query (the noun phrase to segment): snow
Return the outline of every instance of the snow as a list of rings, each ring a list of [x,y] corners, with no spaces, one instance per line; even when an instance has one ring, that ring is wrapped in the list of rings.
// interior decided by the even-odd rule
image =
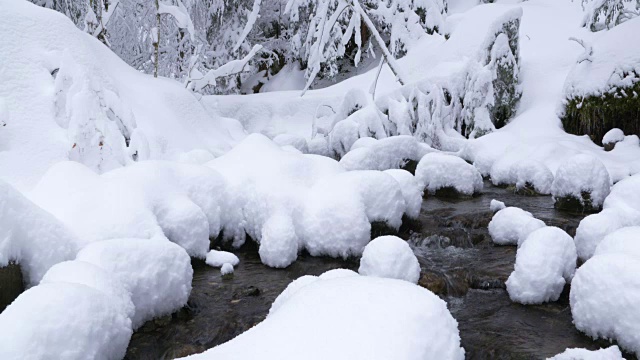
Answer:
[[[344,155],[340,160],[340,164],[347,170],[378,170],[397,169],[403,167],[407,161],[412,160],[418,162],[425,154],[434,150],[428,146],[417,141],[414,137],[406,135],[394,136],[378,140],[373,138],[360,138],[351,146],[351,150]]]
[[[181,247],[164,239],[116,239],[100,241],[87,245],[77,254],[77,260],[88,262],[104,269],[118,279],[131,294],[131,299],[135,308],[135,315],[131,318],[134,328],[141,326],[145,321],[171,313],[185,305],[189,297],[193,273],[190,257]]]
[[[625,254],[640,257],[640,226],[633,226],[631,227],[626,227],[616,230],[605,237],[597,246],[594,253],[594,256],[606,254]]]
[[[360,261],[360,266],[358,272],[362,275],[389,278],[403,280],[416,284],[420,276],[420,266],[416,257],[406,241],[396,236],[381,236],[371,241],[365,248]]]
[[[574,348],[570,348],[566,350],[562,353],[554,356],[546,360],[623,360],[623,358],[619,348],[615,345],[606,348],[592,351],[586,349]]]
[[[400,188],[405,201],[406,207],[405,215],[410,218],[415,219],[419,216],[422,204],[423,196],[423,190],[417,179],[408,171],[400,169],[390,169],[383,172],[391,176],[400,184]]]
[[[303,137],[291,134],[280,134],[273,138],[273,141],[280,146],[284,146],[289,145],[300,151],[302,153],[309,153],[308,145],[306,139]]]
[[[49,283],[36,286],[24,292],[0,314],[0,359],[85,359],[90,358],[95,359],[116,360],[124,357],[132,333],[131,324],[126,308],[117,307],[122,304],[103,292],[86,285],[61,282],[63,283]]]
[[[223,276],[235,273],[234,272],[234,266],[229,263],[224,263],[220,269],[220,272],[222,276]]]
[[[449,187],[453,188],[462,195],[470,196],[481,191],[483,187],[482,177],[475,167],[467,163],[459,157],[440,153],[429,153],[422,157],[419,162],[416,169],[416,177],[423,187],[429,194],[433,194],[438,190]]]
[[[267,219],[262,228],[259,250],[260,259],[265,264],[271,267],[282,268],[286,267],[292,263],[297,259],[299,244],[292,218],[281,211],[272,215]]]
[[[607,170],[603,163],[598,159],[588,155],[580,154],[567,159],[563,164],[561,164],[556,172],[551,191],[555,201],[561,198],[568,197],[572,197],[578,200],[584,205],[585,201],[582,193],[588,193],[592,208],[597,208],[602,207],[604,200],[609,194],[611,186],[611,179]]]
[[[640,263],[637,256],[624,254],[602,254],[591,258],[587,261],[577,270],[572,282],[570,296],[571,311],[576,328],[591,337],[615,340],[621,348],[640,356],[640,314],[637,310],[637,305],[640,298],[640,279],[637,275],[640,271]]]
[[[225,263],[229,263],[233,266],[237,266],[240,261],[238,257],[232,253],[224,251],[210,250],[206,257],[205,261],[207,265],[214,267],[222,267]]]
[[[516,245],[520,246],[532,232],[541,228],[545,227],[544,221],[534,218],[532,214],[517,207],[506,207],[496,212],[493,217],[488,226],[488,230],[493,242],[499,245]]]
[[[516,189],[521,190],[528,186],[532,187],[537,193],[545,195],[550,194],[554,176],[548,168],[541,162],[534,160],[518,162],[508,157],[503,157],[492,165],[490,172],[491,181],[495,186],[506,185],[515,185]]]
[[[506,282],[507,290],[512,301],[524,304],[536,304],[557,300],[562,292],[565,284],[570,282],[575,272],[577,257],[575,246],[572,238],[564,231],[556,227],[544,227],[530,233],[526,239],[519,248],[516,255],[515,269]]]
[[[494,199],[492,199],[490,203],[490,210],[495,213],[506,208],[506,207],[505,203]]]
[[[31,286],[36,285],[51,266],[63,261],[72,259],[78,250],[79,240],[71,230],[53,216],[40,208],[26,198],[18,191],[10,185],[0,179],[0,267],[7,266],[11,260],[20,264],[26,285]]]
[[[625,138],[624,132],[621,130],[617,128],[613,128],[606,133],[605,134],[602,139],[602,143],[605,144],[614,144],[623,141]]]
[[[285,299],[278,298],[265,320],[234,339],[201,354],[191,356],[187,359],[241,358],[282,359],[365,359],[369,360],[384,359],[464,359],[464,351],[461,347],[457,324],[447,309],[445,302],[429,291],[405,281],[354,275],[350,276],[321,280],[314,277],[305,276],[305,284],[299,279],[293,282],[297,289],[293,292],[290,285],[283,293],[292,293]],[[341,322],[350,326],[335,326]]]

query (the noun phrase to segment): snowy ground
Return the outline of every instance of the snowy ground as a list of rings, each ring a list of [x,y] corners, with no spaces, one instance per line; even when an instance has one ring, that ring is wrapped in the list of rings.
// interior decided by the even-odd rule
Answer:
[[[582,220],[575,239],[514,207],[499,210],[488,228],[496,245],[519,245],[514,271],[506,286],[513,301],[529,304],[557,300],[566,284],[571,284],[571,310],[576,328],[593,337],[616,340],[623,349],[640,356],[640,284],[636,277],[640,218],[640,148],[637,135],[626,136],[609,153],[586,137],[565,134],[558,115],[563,97],[587,65],[575,66],[584,49],[568,38],[577,37],[598,44],[609,52],[607,32],[592,33],[580,27],[582,13],[579,2],[567,0],[502,1],[473,7],[453,0],[446,26],[451,38],[427,36],[398,62],[410,82],[402,88],[386,66],[380,73],[375,100],[368,96],[376,68],[300,97],[300,72],[292,68],[267,86],[268,93],[243,96],[199,96],[170,79],[157,79],[134,71],[91,36],[79,31],[65,16],[19,0],[0,0],[0,243],[0,267],[16,261],[21,266],[28,289],[0,314],[0,358],[123,358],[131,333],[146,321],[179,310],[188,300],[193,272],[189,258],[200,258],[230,276],[239,258],[225,252],[209,252],[211,238],[236,246],[255,241],[264,265],[287,268],[303,250],[314,256],[362,257],[360,274],[343,272],[296,279],[275,302],[267,319],[236,339],[193,358],[242,357],[299,358],[310,351],[314,358],[463,359],[457,324],[441,299],[416,285],[420,269],[407,244],[392,236],[370,241],[374,225],[397,231],[404,220],[418,216],[423,193],[429,196],[450,188],[467,197],[482,191],[482,176],[490,176],[495,185],[531,185],[540,193],[561,197],[589,193],[592,207],[603,210]],[[520,19],[520,74],[522,95],[515,117],[503,128],[469,141],[445,128],[449,142],[438,149],[405,135],[391,138],[362,133],[362,124],[381,130],[371,119],[379,115],[378,105],[390,103],[427,84],[458,81],[460,72],[486,53],[486,39],[504,19]],[[620,33],[635,31],[640,18],[620,26]],[[618,348],[602,350],[603,357],[618,358]],[[403,169],[410,161],[416,163],[415,176]],[[556,358],[567,358],[582,351],[569,350]],[[341,320],[353,325],[353,329],[335,325]],[[576,270],[576,258],[587,262]],[[355,105],[363,110],[350,114]]]

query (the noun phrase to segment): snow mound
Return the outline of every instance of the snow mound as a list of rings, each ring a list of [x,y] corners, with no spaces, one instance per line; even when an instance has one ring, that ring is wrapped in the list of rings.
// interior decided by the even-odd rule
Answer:
[[[554,356],[546,360],[624,360],[618,346],[614,345],[605,349],[601,349],[592,351],[586,349],[576,348],[570,348],[566,350],[562,353]]]
[[[273,138],[273,142],[281,146],[291,146],[293,147],[302,153],[309,153],[309,148],[306,139],[303,137],[292,134],[280,134]]]
[[[531,161],[529,162],[520,163],[511,169],[513,172],[512,178],[515,182],[516,188],[518,190],[529,188],[533,188],[537,194],[550,195],[553,182],[554,182],[554,176],[548,168],[543,163],[536,161]]]
[[[572,199],[580,203],[584,208],[591,209],[596,209],[601,208],[605,198],[609,195],[611,184],[611,180],[608,171],[601,161],[589,155],[583,154],[579,154],[567,159],[564,163],[562,163],[556,172],[551,191],[557,207],[563,199]]]
[[[507,290],[512,301],[524,304],[537,304],[549,301],[557,301],[566,283],[570,282],[576,267],[577,255],[573,239],[564,231],[556,227],[544,227],[531,233],[517,251],[515,269],[506,282]]]
[[[51,167],[31,193],[31,197],[39,206],[50,212],[78,234],[84,245],[96,241],[117,238],[151,238],[155,236],[164,236],[183,247],[192,256],[204,259],[209,249],[211,237],[216,237],[227,220],[226,183],[222,176],[209,168],[201,166],[160,161],[145,161],[98,175],[83,165],[73,162],[61,162]]]
[[[576,328],[594,338],[603,338],[617,341],[617,345],[640,356],[640,312],[637,305],[640,300],[640,262],[638,257],[622,254],[604,254],[593,257],[587,261],[577,270],[572,282],[570,296],[571,311]]]
[[[406,207],[405,214],[410,218],[414,219],[418,217],[420,213],[423,197],[423,190],[416,178],[408,171],[400,169],[390,169],[383,172],[391,176],[400,184],[400,188],[405,201]]]
[[[603,241],[598,244],[594,253],[594,256],[606,254],[623,254],[636,256],[640,257],[640,226],[635,226],[629,227],[622,228],[611,233],[604,238]]]
[[[66,226],[54,217],[27,199],[18,191],[10,185],[0,180],[0,267],[7,266],[11,260],[20,264],[25,280],[29,286],[37,284],[49,268],[57,263],[73,258],[78,250],[79,241],[75,234],[69,230]]]
[[[430,153],[422,157],[416,168],[416,177],[423,187],[430,194],[435,194],[438,190],[452,188],[460,194],[470,196],[481,191],[483,187],[482,177],[476,168],[457,156],[449,155],[441,153]]]
[[[608,145],[606,144],[612,145],[619,142],[624,141],[625,137],[624,133],[621,129],[615,128],[614,128],[605,133],[605,134],[602,139],[603,146],[604,145]]]
[[[282,212],[277,212],[269,217],[262,228],[259,250],[260,259],[267,266],[278,268],[285,268],[297,259],[299,244],[292,218]]]
[[[353,144],[350,151],[341,158],[340,163],[346,170],[381,170],[396,169],[404,167],[408,161],[413,161],[417,162],[427,153],[434,150],[428,146],[417,141],[414,137],[406,135],[399,135],[377,140],[373,138],[360,138]]]
[[[516,245],[520,246],[532,232],[541,228],[545,227],[544,221],[534,218],[532,214],[517,207],[506,207],[494,214],[494,215],[488,226],[488,230],[493,242],[499,245]]]
[[[312,280],[298,289],[290,296],[261,323],[230,341],[200,354],[188,357],[188,359],[252,358],[275,359],[365,359],[369,360],[384,359],[443,359],[464,359],[464,351],[460,346],[460,340],[456,322],[447,309],[446,303],[428,290],[404,281],[361,276],[351,276],[318,281],[315,277],[304,277]],[[348,323],[350,326],[336,326],[337,323]],[[380,316],[382,310],[385,316]]]
[[[506,208],[506,207],[505,203],[494,199],[492,199],[490,203],[490,210],[495,213]]]
[[[420,266],[416,257],[406,241],[396,236],[382,236],[371,241],[365,248],[360,262],[360,266],[358,271],[361,275],[372,276],[404,280],[412,283],[417,284],[420,276]]]
[[[234,254],[226,251],[210,250],[206,257],[205,261],[207,265],[214,267],[222,267],[226,262],[234,266],[238,265],[240,261],[238,257]]]
[[[67,283],[48,283],[31,288],[22,294],[0,314],[0,359],[95,359],[116,360],[124,358],[132,332],[131,321],[127,314],[127,309],[119,307],[120,303],[103,292],[86,285]]]
[[[227,275],[235,273],[234,272],[234,266],[229,263],[224,263],[220,269],[221,275],[223,276]]]
[[[77,255],[77,260],[84,261],[99,266],[117,278],[131,294],[131,299],[135,307],[135,313],[132,319],[134,329],[141,326],[145,321],[171,313],[185,305],[190,293],[193,273],[190,257],[181,247],[164,239],[119,239],[107,240],[93,243],[83,248]]]

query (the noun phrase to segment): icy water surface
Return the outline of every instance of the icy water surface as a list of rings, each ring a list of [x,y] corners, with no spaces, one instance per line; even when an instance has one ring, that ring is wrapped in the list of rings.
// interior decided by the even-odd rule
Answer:
[[[488,207],[492,198],[529,211],[549,225],[558,226],[573,236],[582,215],[555,211],[550,197],[526,197],[513,194],[507,190],[493,187],[486,183],[483,195],[472,199],[452,200],[429,198],[424,201],[420,218],[414,223],[403,226],[399,235],[409,241],[420,261],[423,272],[420,284],[435,292],[448,302],[452,314],[458,321],[463,346],[469,359],[543,359],[561,352],[568,347],[583,347],[593,349],[608,346],[608,342],[595,342],[576,330],[572,323],[567,290],[558,302],[536,306],[525,306],[512,303],[504,289],[504,283],[513,269],[516,248],[512,246],[500,247],[493,245],[486,229],[492,215]],[[193,290],[187,307],[174,315],[148,322],[133,335],[127,354],[127,359],[169,359],[200,352],[229,340],[263,320],[276,296],[293,280],[305,274],[318,275],[330,269],[341,268],[358,269],[358,260],[346,261],[328,258],[315,258],[303,255],[287,269],[271,269],[261,264],[255,247],[247,247],[236,253],[241,260],[232,278],[223,280],[218,269],[209,267],[200,262],[194,262]]]

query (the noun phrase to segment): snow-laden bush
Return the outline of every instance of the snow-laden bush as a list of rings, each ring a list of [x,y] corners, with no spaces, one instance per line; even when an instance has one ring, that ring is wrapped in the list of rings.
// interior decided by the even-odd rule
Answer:
[[[640,3],[636,0],[582,0],[582,4],[584,11],[584,16],[582,22],[582,26],[588,28],[594,32],[606,29],[610,29],[639,15]]]
[[[361,275],[372,276],[396,279],[408,281],[417,285],[420,275],[420,266],[416,257],[406,241],[395,236],[382,236],[371,241],[365,248],[360,261],[360,266],[358,271]]]
[[[186,304],[190,294],[193,271],[190,258],[186,252],[180,246],[161,238],[156,239],[116,239],[100,241],[87,245],[77,254],[77,260],[91,263],[104,269],[118,279],[131,294],[131,299],[136,311],[131,319],[134,328],[141,326],[145,321],[174,312]]]
[[[573,321],[577,329],[594,338],[603,338],[617,341],[618,345],[628,351],[640,356],[640,312],[637,307],[640,291],[640,262],[637,256],[622,254],[604,254],[593,257],[584,263],[576,272],[571,285],[570,300]]]
[[[346,170],[385,170],[402,168],[410,161],[418,162],[425,154],[434,150],[428,146],[419,142],[413,137],[405,135],[399,135],[377,140],[373,138],[360,138],[351,146],[351,150],[341,158],[340,163]]]
[[[483,182],[482,177],[473,165],[469,164],[462,159],[456,156],[440,153],[429,153],[423,157],[419,162],[416,169],[416,178],[422,185],[426,192],[430,194],[438,194],[443,192],[450,191],[454,194],[465,196],[471,196],[482,191],[483,187]]]
[[[618,182],[612,187],[611,192],[604,202],[603,209],[600,213],[590,215],[584,218],[580,223],[576,231],[575,241],[579,257],[583,260],[590,259],[599,243],[609,234],[621,228],[631,226],[640,226],[640,175],[634,175]]]
[[[632,255],[640,257],[640,226],[634,226],[630,227],[625,227],[615,231],[606,236],[597,246],[593,255],[596,256],[606,254],[623,254]]]
[[[520,246],[532,232],[541,228],[545,227],[544,221],[534,218],[532,214],[517,207],[506,207],[497,211],[488,225],[488,230],[493,242],[499,245],[516,245]]]
[[[461,347],[457,323],[448,311],[446,303],[428,290],[404,281],[355,275],[340,269],[340,273],[325,279],[307,276],[293,282],[275,301],[269,314],[265,320],[243,334],[228,342],[188,359],[248,358],[309,359],[365,359],[369,360],[386,359],[427,359],[464,360],[464,351]],[[349,323],[348,327],[336,326],[337,323]],[[382,310],[385,315],[380,316]]]
[[[558,354],[553,357],[546,359],[549,360],[578,360],[576,359],[585,360],[623,360],[622,354],[618,346],[614,345],[605,349],[593,350],[593,351],[585,349],[577,348],[570,348],[566,349],[563,353]]]
[[[601,209],[605,198],[609,195],[611,186],[611,181],[609,173],[603,163],[599,160],[589,155],[584,154],[580,154],[571,157],[564,161],[557,169],[551,189],[554,200],[554,204],[556,208],[563,209],[589,211]]]
[[[570,282],[575,272],[577,257],[575,246],[572,238],[564,231],[555,227],[544,227],[530,233],[526,239],[519,248],[516,255],[515,269],[506,282],[507,290],[512,301],[524,304],[536,304],[557,300],[562,292],[566,283]]]
[[[60,262],[72,259],[78,250],[80,241],[72,231],[56,218],[27,199],[18,191],[10,185],[0,180],[0,267],[8,266],[9,262],[14,261],[20,264],[25,283],[30,286],[37,284],[50,267]]]

